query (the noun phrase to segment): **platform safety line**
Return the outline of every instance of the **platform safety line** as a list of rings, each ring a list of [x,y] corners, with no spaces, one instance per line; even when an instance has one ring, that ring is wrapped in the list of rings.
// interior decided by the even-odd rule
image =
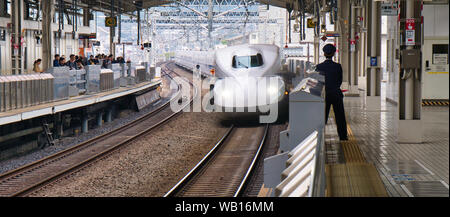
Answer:
[[[404,184],[401,184],[400,186],[406,193],[409,197],[415,197],[406,187]]]
[[[440,181],[448,190],[449,188],[449,186],[445,181],[441,180]]]
[[[414,161],[429,173],[434,176],[435,174],[421,163],[417,160]]]

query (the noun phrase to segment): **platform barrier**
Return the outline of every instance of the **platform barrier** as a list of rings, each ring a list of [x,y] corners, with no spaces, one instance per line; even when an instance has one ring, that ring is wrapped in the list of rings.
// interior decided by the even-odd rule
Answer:
[[[280,133],[280,154],[264,159],[264,188],[270,188],[271,196],[284,197],[321,197],[325,196],[325,187],[326,183],[325,176],[324,134],[325,126],[325,98],[324,77],[317,73],[307,74],[307,78],[303,79],[289,95],[289,129]]]
[[[49,102],[53,101],[54,97],[54,92],[53,88],[55,79],[51,74],[45,73],[39,74],[15,75],[0,76],[0,112],[10,111],[16,109],[24,108]]]
[[[100,75],[100,91],[107,91],[113,89],[114,89],[114,72],[110,69],[102,69]]]

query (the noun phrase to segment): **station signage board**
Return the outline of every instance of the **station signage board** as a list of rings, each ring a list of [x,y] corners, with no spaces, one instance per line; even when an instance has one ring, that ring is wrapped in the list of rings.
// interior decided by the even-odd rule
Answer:
[[[106,17],[105,20],[105,26],[108,27],[116,27],[117,25],[117,18],[115,17]]]
[[[307,21],[307,28],[315,28],[316,24],[312,18],[308,18]]]
[[[405,33],[405,45],[406,45],[410,46],[415,45],[415,30],[406,30]]]
[[[406,19],[406,30],[415,30],[415,19]]]
[[[378,61],[377,57],[370,57],[370,65],[371,67],[375,67],[378,66],[378,62],[377,59]]]
[[[381,9],[381,15],[384,16],[397,16],[398,14],[398,3],[384,2],[382,2],[380,7]]]

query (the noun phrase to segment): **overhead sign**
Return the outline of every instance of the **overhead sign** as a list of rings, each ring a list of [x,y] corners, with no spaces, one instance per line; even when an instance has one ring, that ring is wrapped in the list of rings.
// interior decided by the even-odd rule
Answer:
[[[314,18],[308,18],[307,21],[307,28],[315,28],[316,24],[313,19]]]
[[[339,33],[328,33],[327,32],[326,37],[340,37]]]
[[[106,17],[105,20],[105,26],[108,27],[116,27],[117,25],[117,18],[115,17]]]
[[[396,3],[381,3],[381,15],[384,16],[397,16],[398,14],[398,4]]]

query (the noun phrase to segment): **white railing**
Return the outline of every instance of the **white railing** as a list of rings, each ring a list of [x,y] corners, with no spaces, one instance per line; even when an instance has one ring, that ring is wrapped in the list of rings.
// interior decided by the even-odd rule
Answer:
[[[312,196],[312,191],[314,176],[316,168],[316,161],[320,158],[317,156],[318,142],[318,133],[319,132],[315,131],[309,136],[290,152],[288,154],[288,159],[286,162],[286,169],[282,172],[281,177],[281,182],[275,189],[275,196],[282,197],[303,197]]]

